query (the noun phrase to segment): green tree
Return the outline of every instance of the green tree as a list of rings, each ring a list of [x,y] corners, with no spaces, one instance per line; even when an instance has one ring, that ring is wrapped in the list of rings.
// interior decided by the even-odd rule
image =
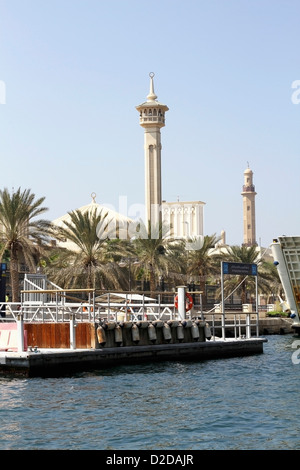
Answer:
[[[82,213],[78,210],[69,212],[70,221],[64,221],[64,226],[54,228],[54,235],[59,240],[67,240],[70,245],[68,249],[62,248],[56,251],[56,256],[47,267],[46,271],[51,279],[62,287],[69,288],[73,288],[77,286],[84,288],[118,288],[124,278],[122,271],[114,259],[118,254],[119,246],[108,239],[112,232],[108,218],[108,213],[94,209],[93,211]]]
[[[258,281],[259,279],[259,288],[261,285],[261,278],[262,278],[266,287],[261,289],[262,293],[266,295],[267,299],[267,303],[271,303],[274,302],[274,296],[276,296],[280,299],[285,297],[283,289],[279,276],[277,268],[274,264],[274,262],[268,261],[263,261],[260,268],[259,275]]]
[[[214,234],[209,236],[207,235],[203,237],[202,243],[197,242],[196,239],[191,245],[195,247],[189,251],[187,259],[188,262],[187,273],[194,276],[199,277],[200,290],[202,294],[203,303],[206,304],[206,285],[210,277],[213,277],[220,274],[220,261],[225,256],[216,249],[216,246],[220,238]]]
[[[138,260],[137,264],[143,271],[143,275],[150,280],[150,291],[153,295],[156,289],[160,276],[179,278],[183,268],[183,242],[179,240],[175,240],[169,237],[168,231],[165,225],[161,223],[157,224],[154,228],[149,221],[147,230],[144,222],[140,222],[140,230],[137,237],[132,241],[134,252]]]
[[[0,221],[3,230],[0,234],[0,239],[1,245],[0,254],[1,260],[5,252],[9,254],[9,260],[10,278],[12,293],[12,301],[15,302],[19,301],[19,263],[24,262],[34,273],[38,260],[45,250],[45,246],[43,243],[47,241],[49,233],[50,222],[42,219],[36,220],[34,219],[49,210],[41,205],[44,203],[45,198],[43,197],[37,199],[30,189],[22,190],[20,188],[11,194],[6,188],[0,191]]]
[[[272,284],[276,281],[274,268],[272,264],[265,261],[261,256],[260,252],[255,245],[248,247],[243,245],[241,246],[232,246],[228,248],[228,252],[227,261],[239,263],[252,264],[257,264],[258,268],[258,289],[261,293],[270,294]],[[240,294],[242,304],[247,303],[247,294],[255,293],[255,283],[256,281],[254,276],[246,276],[228,275],[224,282],[224,292],[225,296],[228,295],[235,290],[237,286],[239,286],[236,292]]]

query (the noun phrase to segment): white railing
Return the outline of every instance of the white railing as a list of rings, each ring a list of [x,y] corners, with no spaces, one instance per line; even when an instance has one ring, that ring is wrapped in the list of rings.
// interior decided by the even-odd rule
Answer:
[[[177,313],[175,310],[174,304],[151,304],[135,303],[119,304],[111,303],[109,304],[99,304],[99,318],[111,321],[144,321],[171,320],[177,318]]]
[[[173,303],[166,304],[160,302],[160,296],[157,303],[143,295],[135,295],[135,299],[125,294],[108,294],[105,303],[101,296],[96,299],[94,289],[79,289],[69,290],[53,289],[47,290],[37,289],[22,291],[21,296],[22,301],[18,303],[10,302],[0,302],[0,322],[13,322],[17,323],[18,351],[24,351],[24,323],[51,322],[55,323],[62,322],[69,322],[70,328],[70,349],[76,349],[76,337],[75,333],[76,323],[103,321],[117,323],[145,321],[149,322],[161,320],[165,322],[169,320],[178,320],[183,324],[187,324],[186,320],[200,319],[205,321],[210,332],[204,335],[214,341],[219,339],[224,340],[232,338],[232,330],[230,335],[225,334],[227,329],[233,330],[234,339],[250,339],[254,327],[258,338],[259,334],[259,317],[258,312],[243,312],[239,314],[207,312],[203,312],[200,304],[200,312],[195,305],[190,311],[186,312],[186,306],[185,286],[180,286],[177,297],[178,302],[177,309]],[[71,296],[72,294],[88,297],[87,302]],[[28,296],[27,294],[36,294],[38,290],[38,298]],[[217,337],[216,332],[221,331],[221,335]]]
[[[216,335],[216,330],[217,332],[221,331],[221,336],[224,341],[228,335],[226,335],[226,330],[232,330],[235,339],[241,338],[242,339],[246,338],[247,339],[251,338],[253,329],[255,330],[255,334],[258,338],[259,334],[259,312],[252,312],[250,313],[237,313],[239,314],[226,313],[225,315],[221,314],[209,313],[204,313],[205,319],[209,324],[211,328],[212,334],[212,339],[214,339],[219,335]]]
[[[174,319],[176,315],[174,304],[152,304],[120,303],[92,303],[84,302],[80,303],[62,302],[36,302],[27,303],[26,302],[14,303],[4,302],[0,303],[0,309],[2,314],[0,321],[16,321],[18,315],[22,313],[24,322],[60,322],[69,321],[71,314],[75,316],[76,321],[81,322],[94,322],[98,320],[115,321],[115,322],[147,320],[165,320]]]
[[[73,318],[77,323],[103,321],[121,323],[130,321],[134,322],[141,321],[157,321],[161,320],[165,321],[178,319],[178,313],[173,304],[135,303],[128,303],[112,302],[108,303],[68,302],[51,302],[47,303],[33,302],[29,304],[23,303],[2,302],[0,305],[0,321],[11,322],[16,322],[19,315],[22,314],[23,321],[28,323],[39,322],[68,322]],[[254,329],[257,337],[259,334],[259,316],[258,312],[232,314],[227,312],[225,316],[221,313],[203,312],[200,316],[200,312],[191,311],[186,313],[186,318],[190,319],[194,317],[205,318],[211,329],[213,339],[221,337],[223,339],[227,338],[226,330],[231,332],[235,338],[250,338]]]
[[[21,303],[19,302],[11,303],[13,302],[0,302],[0,321],[10,322],[11,321],[15,322],[17,320],[17,316],[20,312],[21,308]]]

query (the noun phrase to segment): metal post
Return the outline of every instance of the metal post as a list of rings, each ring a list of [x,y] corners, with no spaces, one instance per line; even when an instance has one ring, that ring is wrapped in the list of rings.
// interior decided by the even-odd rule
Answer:
[[[258,275],[254,276],[256,277],[256,311],[259,312],[258,301]]]
[[[127,317],[128,301],[128,295],[126,292],[125,301],[124,316],[124,321],[127,322]]]
[[[75,318],[75,314],[71,312],[70,317],[70,349],[76,349],[76,332],[75,328],[76,328]]]
[[[107,321],[109,321],[110,317],[109,319],[110,315],[110,293],[108,293],[108,301],[107,316]]]
[[[201,320],[204,320],[203,309],[202,297],[202,293],[200,293],[200,306]]]
[[[186,287],[184,286],[179,286],[178,289],[178,313],[180,320],[185,320],[186,318],[186,304],[185,291]]]
[[[93,311],[92,309],[93,315],[92,313],[93,319],[93,323],[95,323],[96,318],[95,303],[95,291],[93,291]]]
[[[142,319],[144,322],[145,316],[145,294],[143,293],[142,308],[142,313],[143,311],[142,315]]]
[[[251,314],[247,313],[246,318],[246,337],[248,340],[251,336],[251,332],[250,319],[250,315]]]
[[[222,338],[224,341],[226,336],[225,333],[225,309],[224,290],[224,281],[223,266],[223,262],[221,262],[221,294],[222,302],[221,300],[222,308],[222,313],[221,311],[222,318],[221,316],[222,322]]]
[[[17,342],[18,352],[24,352],[24,329],[23,314],[22,312],[17,315]]]
[[[66,292],[63,292],[62,294],[61,301],[63,313],[65,310],[66,294]]]
[[[91,321],[91,295],[89,291],[88,296],[88,319],[90,323]]]
[[[161,315],[161,299],[160,294],[158,294],[158,298],[159,312],[158,319],[160,319]]]
[[[20,301],[21,299],[20,311],[23,312],[23,306],[24,298],[24,294],[25,293],[21,292]]]
[[[58,318],[58,295],[56,290],[55,295],[56,311],[56,318]],[[64,314],[62,320],[63,322],[64,320]],[[43,316],[43,320],[44,322],[44,318]]]

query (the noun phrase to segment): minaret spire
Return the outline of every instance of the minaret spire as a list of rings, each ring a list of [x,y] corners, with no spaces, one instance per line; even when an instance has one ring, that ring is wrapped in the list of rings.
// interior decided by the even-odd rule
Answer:
[[[257,193],[255,191],[255,187],[253,183],[253,173],[249,166],[249,162],[247,162],[248,166],[244,173],[244,183],[242,191],[243,201],[243,228],[244,226],[243,243],[244,245],[249,246],[256,245],[256,228],[255,205],[255,197]]]
[[[157,99],[157,96],[154,91],[154,84],[153,79],[155,75],[153,72],[151,72],[149,73],[150,79],[150,91],[147,97],[147,101],[153,101]]]
[[[152,227],[162,220],[161,208],[162,202],[161,167],[161,134],[160,129],[165,126],[165,112],[169,109],[166,105],[162,104],[157,101],[157,96],[154,91],[154,82],[153,84],[154,73],[150,72],[150,90],[146,101],[135,108],[139,111],[140,119],[140,124],[144,129],[144,147],[145,169],[145,220],[146,224],[150,221]]]

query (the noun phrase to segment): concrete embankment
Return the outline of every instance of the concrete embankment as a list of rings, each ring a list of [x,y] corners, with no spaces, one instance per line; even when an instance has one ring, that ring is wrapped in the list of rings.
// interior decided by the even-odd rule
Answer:
[[[294,332],[296,331],[292,328],[293,320],[289,318],[273,317],[267,317],[259,320],[259,332],[261,335],[284,334],[296,333]]]

